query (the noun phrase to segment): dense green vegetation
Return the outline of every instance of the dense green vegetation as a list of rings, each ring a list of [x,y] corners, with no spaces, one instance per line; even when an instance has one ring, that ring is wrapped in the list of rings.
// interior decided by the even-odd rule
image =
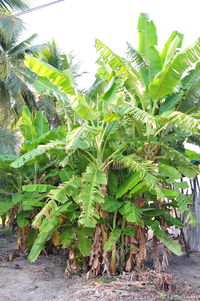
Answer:
[[[8,214],[11,222],[16,218],[18,229],[18,238],[23,250],[29,249],[29,260],[35,261],[50,239],[54,246],[69,247],[70,260],[66,271],[67,275],[78,268],[87,270],[89,277],[106,273],[111,276],[122,270],[131,271],[136,267],[140,269],[147,254],[147,235],[149,230],[153,232],[152,245],[152,254],[155,268],[159,270],[166,268],[168,250],[178,255],[182,252],[180,246],[169,237],[167,229],[172,226],[180,228],[184,226],[180,218],[171,213],[179,211],[186,216],[186,222],[194,225],[195,219],[187,206],[193,201],[179,191],[187,187],[187,182],[177,182],[183,175],[193,179],[198,172],[198,168],[191,163],[191,158],[199,158],[194,152],[185,151],[184,143],[187,138],[198,142],[199,128],[200,39],[187,49],[181,50],[183,35],[175,31],[170,36],[160,53],[157,49],[157,40],[156,27],[146,14],[141,14],[138,23],[139,46],[137,50],[128,44],[127,58],[120,57],[100,41],[96,40],[95,46],[99,55],[96,81],[87,92],[79,92],[75,80],[76,76],[71,67],[67,56],[57,53],[54,41],[39,53],[25,56],[24,67],[34,75],[33,86],[39,96],[34,110],[27,106],[23,107],[17,123],[18,137],[22,143],[20,152],[14,151],[3,151],[0,155],[1,190],[0,215]],[[40,111],[39,101],[44,98],[51,101],[52,109],[56,122],[52,122],[46,111]],[[158,258],[158,242],[165,244],[162,263]]]
[[[38,35],[34,34],[25,40],[21,41],[21,37],[24,27],[23,23],[20,19],[14,18],[6,20],[2,20],[0,26],[0,34],[1,56],[1,64],[0,87],[0,93],[1,103],[0,101],[1,116],[2,116],[0,124],[1,126],[7,122],[7,127],[11,124],[11,120],[17,118],[21,113],[22,106],[25,104],[33,111],[36,109],[36,101],[33,93],[30,88],[30,84],[34,82],[35,78],[34,74],[24,65],[24,59],[26,54],[30,54],[35,55],[45,46],[41,45],[33,46],[31,44]]]

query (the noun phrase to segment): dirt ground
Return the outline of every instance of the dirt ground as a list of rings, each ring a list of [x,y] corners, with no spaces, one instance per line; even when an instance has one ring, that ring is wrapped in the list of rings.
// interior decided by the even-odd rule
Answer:
[[[88,301],[86,300],[115,301],[121,300],[130,301],[157,301],[161,300],[170,301],[192,301],[200,300],[200,254],[192,253],[190,258],[183,256],[178,258],[173,256],[170,261],[170,265],[167,272],[172,275],[161,274],[146,270],[140,273],[126,274],[112,279],[104,277],[87,281],[84,276],[75,276],[71,279],[65,279],[63,275],[65,267],[63,259],[58,256],[40,256],[36,263],[31,263],[26,260],[26,256],[22,255],[15,257],[16,249],[15,250],[16,239],[11,236],[8,237],[0,236],[0,301],[49,301],[53,300],[58,301]]]

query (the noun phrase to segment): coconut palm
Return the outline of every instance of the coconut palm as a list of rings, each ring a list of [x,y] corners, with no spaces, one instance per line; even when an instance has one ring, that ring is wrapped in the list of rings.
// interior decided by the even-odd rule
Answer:
[[[9,11],[10,9],[15,10],[24,10],[28,8],[27,1],[17,0],[1,0],[0,3],[0,10],[5,10]]]
[[[46,79],[39,77],[38,78],[34,85],[40,93],[39,97],[39,101],[37,103],[39,109],[44,111],[47,118],[50,123],[54,127],[64,123],[66,119],[69,119],[69,115],[70,109],[68,105],[68,100],[64,94],[59,94],[55,95],[55,91],[51,91],[48,86],[45,86]],[[75,57],[71,53],[68,55],[64,54],[59,48],[54,39],[52,41],[46,42],[45,47],[38,53],[36,55],[37,58],[61,71],[67,72],[71,76],[71,80],[72,80],[75,86],[77,86],[77,81],[76,83],[77,78],[81,76],[84,73],[80,73],[79,68],[79,64],[74,62]],[[39,86],[41,88],[38,90]]]
[[[38,58],[52,66],[62,71],[63,71],[70,68],[72,71],[73,77],[74,79],[81,76],[83,74],[79,72],[79,63],[74,63],[75,56],[71,53],[68,55],[64,54],[59,48],[54,39],[51,40],[53,41],[46,42],[45,47],[45,48],[41,50],[38,54]]]
[[[19,139],[16,134],[16,133],[5,128],[0,128],[0,154],[16,154],[17,150],[18,152]]]
[[[12,179],[12,176],[10,172],[9,165],[9,164],[5,165],[2,163],[6,162],[3,160],[9,157],[12,159],[15,155],[17,153],[19,144],[19,140],[15,132],[9,130],[5,128],[0,128],[0,157],[1,155],[0,164],[0,197],[1,201],[7,197],[11,196],[10,195],[10,190],[11,186],[10,183],[10,179]],[[2,225],[4,228],[6,219],[6,214],[2,214],[1,217],[2,221]]]
[[[33,54],[39,51],[42,47],[41,45],[35,46],[31,46],[32,42],[33,42],[37,35],[35,34],[26,39],[22,41],[19,41],[23,30],[24,30],[24,24],[20,19],[12,17],[8,19],[1,21],[0,28],[0,62],[1,60],[0,68],[1,72],[0,77],[0,109],[1,115],[14,113],[17,114],[20,112],[22,105],[27,104],[31,110],[35,110],[36,106],[35,98],[30,88],[30,84],[34,81],[35,77],[33,73],[25,67],[24,63],[25,54]]]

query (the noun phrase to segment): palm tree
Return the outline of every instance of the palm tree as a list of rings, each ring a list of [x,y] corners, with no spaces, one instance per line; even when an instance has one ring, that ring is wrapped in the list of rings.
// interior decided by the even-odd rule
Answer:
[[[53,41],[49,41],[44,45],[47,46],[38,53],[38,58],[59,70],[63,71],[70,68],[72,72],[74,80],[82,75],[79,70],[80,66],[79,63],[74,63],[75,56],[71,53],[70,52],[68,56],[60,50],[54,39],[51,40]]]
[[[34,54],[42,49],[42,45],[35,46],[31,46],[31,42],[38,36],[35,34],[24,40],[19,42],[20,36],[24,28],[23,22],[17,18],[13,17],[1,21],[0,24],[0,82],[0,114],[5,116],[11,113],[17,114],[20,112],[22,105],[27,104],[32,111],[36,108],[36,104],[34,95],[30,89],[30,85],[35,79],[34,74],[27,69],[24,64],[24,59],[26,54]]]
[[[62,54],[59,48],[54,39],[51,40],[53,41],[50,41],[46,42],[45,48],[39,53],[38,54],[38,58],[52,66],[62,71],[63,70],[67,69],[69,66],[69,65],[66,59],[64,60],[63,58],[64,54]]]
[[[25,3],[28,1],[16,0],[1,0],[0,3],[0,10],[5,10],[9,11],[10,9],[15,10],[24,10],[28,8],[28,5]]]
[[[0,155],[5,157],[9,156],[10,158],[15,157],[15,155],[18,151],[19,142],[19,138],[14,131],[11,131],[5,128],[0,128]],[[10,190],[9,192],[10,185],[10,181],[9,181],[12,177],[9,171],[9,166],[7,166],[2,163],[5,163],[4,160],[0,160],[0,198],[1,200],[9,196]],[[4,229],[6,218],[6,214],[2,214],[1,217],[2,222],[2,226]]]
[[[14,131],[11,131],[5,128],[0,128],[0,154],[16,154],[18,150],[19,140],[19,139]]]
[[[79,63],[74,63],[75,57],[71,53],[68,55],[64,54],[59,48],[54,39],[51,41],[46,42],[45,47],[39,52],[36,55],[37,58],[61,71],[70,73],[73,82],[76,87],[77,85],[76,80],[84,73],[80,73],[79,68]],[[70,110],[69,105],[68,107],[68,102],[64,94],[62,96],[53,94],[45,89],[46,90],[40,89],[39,101],[37,103],[38,109],[43,110],[45,113],[46,117],[52,126],[57,126],[64,123],[67,117],[69,118],[68,114]],[[35,83],[38,89],[38,84],[45,79],[39,77]]]

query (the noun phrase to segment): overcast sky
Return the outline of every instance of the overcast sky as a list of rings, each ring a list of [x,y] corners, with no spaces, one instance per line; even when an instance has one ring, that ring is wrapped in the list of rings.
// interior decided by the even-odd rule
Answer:
[[[92,74],[94,74],[96,69],[95,65],[96,55],[94,47],[95,36],[120,55],[125,53],[127,41],[137,48],[137,22],[139,13],[144,12],[149,14],[151,19],[153,19],[157,27],[159,40],[159,47],[160,49],[173,30],[177,30],[185,34],[185,46],[193,43],[199,37],[200,20],[199,16],[200,6],[200,0],[192,0],[188,1],[180,0],[117,0],[66,0],[55,5],[24,15],[23,18],[27,25],[27,35],[38,32],[39,36],[37,42],[43,42],[54,38],[63,52],[73,51],[77,58],[77,61],[82,61],[82,70],[90,72],[83,77],[80,84],[82,87],[89,86],[93,80]],[[55,1],[53,0],[29,0],[30,7],[33,7]]]

